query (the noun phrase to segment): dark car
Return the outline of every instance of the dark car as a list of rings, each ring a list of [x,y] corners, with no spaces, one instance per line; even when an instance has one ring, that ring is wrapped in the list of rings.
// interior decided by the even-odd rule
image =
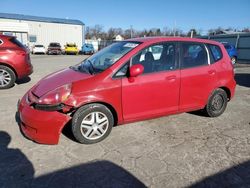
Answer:
[[[234,45],[231,44],[227,42],[222,42],[222,43],[227,51],[231,59],[233,65],[234,64],[237,62],[238,55],[237,50]]]
[[[58,55],[62,54],[62,51],[60,43],[52,42],[54,43],[50,43],[47,50],[47,54],[50,55]]]
[[[189,111],[201,110],[211,117],[217,117],[225,111],[227,104],[234,95],[236,83],[234,79],[233,65],[223,45],[217,42],[199,39],[159,37],[155,38],[139,38],[114,43],[86,59],[81,63],[49,75],[41,80],[26,93],[19,104],[19,110],[21,122],[21,129],[27,137],[39,143],[50,144],[58,144],[60,134],[66,124],[70,127],[74,137],[78,142],[89,144],[99,142],[108,136],[113,126],[121,124]]]
[[[29,51],[23,44],[16,39],[16,37],[3,35],[0,35],[0,89],[6,89],[12,87],[16,81],[16,80],[21,79],[28,76],[29,75],[33,72],[33,68],[31,64],[30,58]]]

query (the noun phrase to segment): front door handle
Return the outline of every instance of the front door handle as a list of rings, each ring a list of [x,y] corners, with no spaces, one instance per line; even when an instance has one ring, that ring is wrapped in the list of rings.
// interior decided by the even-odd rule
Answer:
[[[167,80],[171,82],[175,81],[176,80],[176,76],[175,75],[171,75],[171,76],[166,77],[166,81]]]

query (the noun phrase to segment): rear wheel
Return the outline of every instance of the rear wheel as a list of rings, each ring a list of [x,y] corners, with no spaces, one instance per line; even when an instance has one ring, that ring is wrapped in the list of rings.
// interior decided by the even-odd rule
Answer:
[[[208,102],[204,110],[207,115],[211,117],[215,117],[219,116],[225,111],[227,104],[228,99],[227,96],[226,92],[224,90],[219,88],[220,89],[216,89],[209,98]]]
[[[114,124],[114,120],[113,115],[109,109],[105,106],[104,105],[95,103],[96,104],[90,104],[82,107],[77,110],[73,117],[72,122],[72,132],[76,140],[81,143],[87,144],[91,144],[99,142],[106,138],[110,133]]]
[[[16,77],[14,72],[10,68],[6,66],[0,65],[0,89],[5,89],[9,88],[13,86],[16,80]]]

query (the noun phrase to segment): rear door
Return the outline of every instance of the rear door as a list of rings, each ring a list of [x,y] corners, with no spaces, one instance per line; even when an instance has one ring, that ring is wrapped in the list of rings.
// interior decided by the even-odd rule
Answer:
[[[217,80],[217,74],[215,65],[211,64],[210,57],[209,49],[204,43],[185,42],[180,43],[181,53],[180,57],[181,71],[181,82],[179,111],[185,111],[203,108],[206,105],[208,97],[215,87]]]

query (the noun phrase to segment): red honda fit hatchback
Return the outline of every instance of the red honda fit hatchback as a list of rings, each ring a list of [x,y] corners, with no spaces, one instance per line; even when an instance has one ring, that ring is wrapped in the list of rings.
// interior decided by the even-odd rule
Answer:
[[[30,56],[28,51],[23,44],[19,42],[16,38],[12,36],[0,35],[0,89],[5,89],[9,88],[13,86],[17,79],[21,79],[28,76],[33,72],[33,68],[30,61]]]
[[[19,108],[22,132],[29,138],[39,143],[50,144],[57,144],[63,127],[69,122],[75,139],[81,143],[89,144],[99,142],[109,135],[114,125],[158,117],[165,115],[202,109],[208,116],[213,117],[221,115],[224,111],[228,102],[234,95],[236,83],[234,79],[234,73],[230,58],[222,44],[208,40],[184,38],[170,38],[159,37],[155,38],[145,38],[133,39],[114,43],[85,60],[80,64],[68,68],[49,75],[41,80],[26,93],[20,102]]]

